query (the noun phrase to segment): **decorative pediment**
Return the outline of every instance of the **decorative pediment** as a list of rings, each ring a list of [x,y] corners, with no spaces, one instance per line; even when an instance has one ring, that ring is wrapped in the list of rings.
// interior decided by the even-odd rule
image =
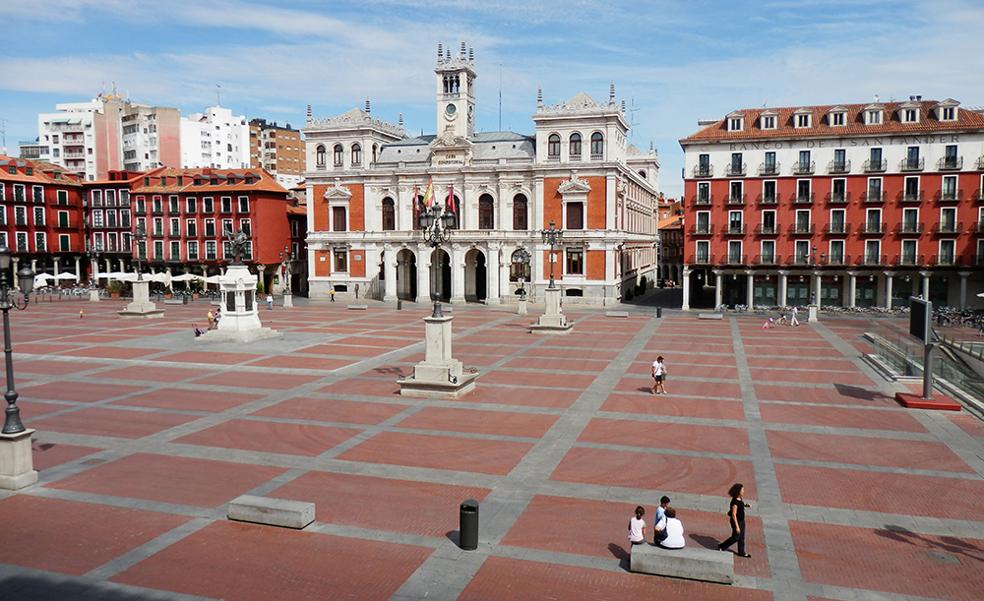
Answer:
[[[576,172],[572,172],[570,179],[562,183],[558,188],[558,192],[563,195],[568,194],[581,194],[590,192],[591,188],[587,182],[577,177]]]
[[[444,149],[454,150],[459,149],[470,149],[472,143],[466,138],[461,136],[455,135],[454,130],[452,126],[446,126],[443,133],[434,140],[430,145],[433,151]]]
[[[323,197],[327,200],[346,201],[350,199],[353,193],[345,186],[340,185],[340,181],[336,179],[333,185],[325,190]]]

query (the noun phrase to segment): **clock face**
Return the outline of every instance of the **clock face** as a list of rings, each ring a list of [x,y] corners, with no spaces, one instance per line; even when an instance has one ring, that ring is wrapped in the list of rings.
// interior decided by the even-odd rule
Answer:
[[[447,104],[449,105],[446,105],[445,111],[448,116],[453,116],[455,115],[457,110],[456,105],[452,104]]]

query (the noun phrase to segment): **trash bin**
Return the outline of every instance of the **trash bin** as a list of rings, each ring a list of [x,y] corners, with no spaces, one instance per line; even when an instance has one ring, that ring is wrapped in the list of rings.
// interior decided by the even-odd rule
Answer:
[[[462,550],[476,550],[478,545],[479,507],[479,502],[473,499],[469,499],[462,502],[460,506],[459,545]]]
[[[397,301],[396,308],[398,310],[402,310],[402,299],[398,299]]]
[[[656,317],[658,318],[662,318],[662,307],[658,307],[660,306],[656,307]]]

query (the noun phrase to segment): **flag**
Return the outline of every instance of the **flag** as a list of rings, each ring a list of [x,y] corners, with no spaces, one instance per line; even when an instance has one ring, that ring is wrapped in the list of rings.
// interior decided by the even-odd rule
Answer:
[[[433,191],[433,184],[432,179],[428,184],[428,186],[425,192],[423,203],[426,208],[430,208],[433,203],[434,192]]]
[[[419,221],[419,208],[420,210],[419,188],[415,185],[413,186],[412,203],[413,223],[415,224],[414,227],[416,227],[416,225]]]
[[[457,214],[457,207],[456,207],[453,189],[453,185],[448,185],[448,192],[445,203],[445,211],[449,211],[452,213]]]

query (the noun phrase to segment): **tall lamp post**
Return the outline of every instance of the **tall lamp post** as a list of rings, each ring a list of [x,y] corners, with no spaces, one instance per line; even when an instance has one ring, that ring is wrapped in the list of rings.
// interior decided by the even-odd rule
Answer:
[[[26,309],[29,303],[29,296],[34,284],[34,272],[27,266],[20,269],[16,275],[20,289],[19,295],[11,286],[11,278],[7,275],[11,265],[11,251],[3,245],[0,249],[0,309],[3,315],[3,326],[6,379],[7,390],[4,396],[8,404],[5,413],[5,420],[2,430],[2,434],[17,434],[25,431],[16,402],[18,395],[15,388],[9,318],[9,312],[11,308],[22,310]]]
[[[424,239],[431,248],[436,248],[448,241],[455,218],[453,214],[445,212],[438,205],[434,204],[421,212],[419,218],[420,226]],[[433,303],[433,311],[431,316],[435,318],[443,316],[440,300],[436,287],[436,277],[431,277],[430,292]]]
[[[549,282],[548,289],[555,289],[554,260],[554,254],[555,248],[561,241],[563,234],[562,230],[556,229],[554,221],[549,222],[549,229],[545,229],[541,230],[542,239],[544,243],[550,245],[550,267]]]
[[[513,253],[513,263],[520,267],[520,273],[525,274],[530,263],[531,259],[531,253],[524,247],[522,247]],[[519,281],[519,287],[516,293],[520,298],[520,300],[526,300],[527,294],[524,285],[526,282],[526,278],[524,275],[520,275],[518,279]]]
[[[95,302],[99,301],[99,291],[97,290],[96,271],[96,267],[101,248],[94,246],[88,246],[86,253],[86,255],[89,261],[89,282],[88,286],[89,290],[89,298],[90,302]]]
[[[138,280],[143,280],[142,275],[142,262],[146,254],[146,242],[147,238],[146,231],[143,225],[138,225],[133,236],[136,245],[137,255]]]

